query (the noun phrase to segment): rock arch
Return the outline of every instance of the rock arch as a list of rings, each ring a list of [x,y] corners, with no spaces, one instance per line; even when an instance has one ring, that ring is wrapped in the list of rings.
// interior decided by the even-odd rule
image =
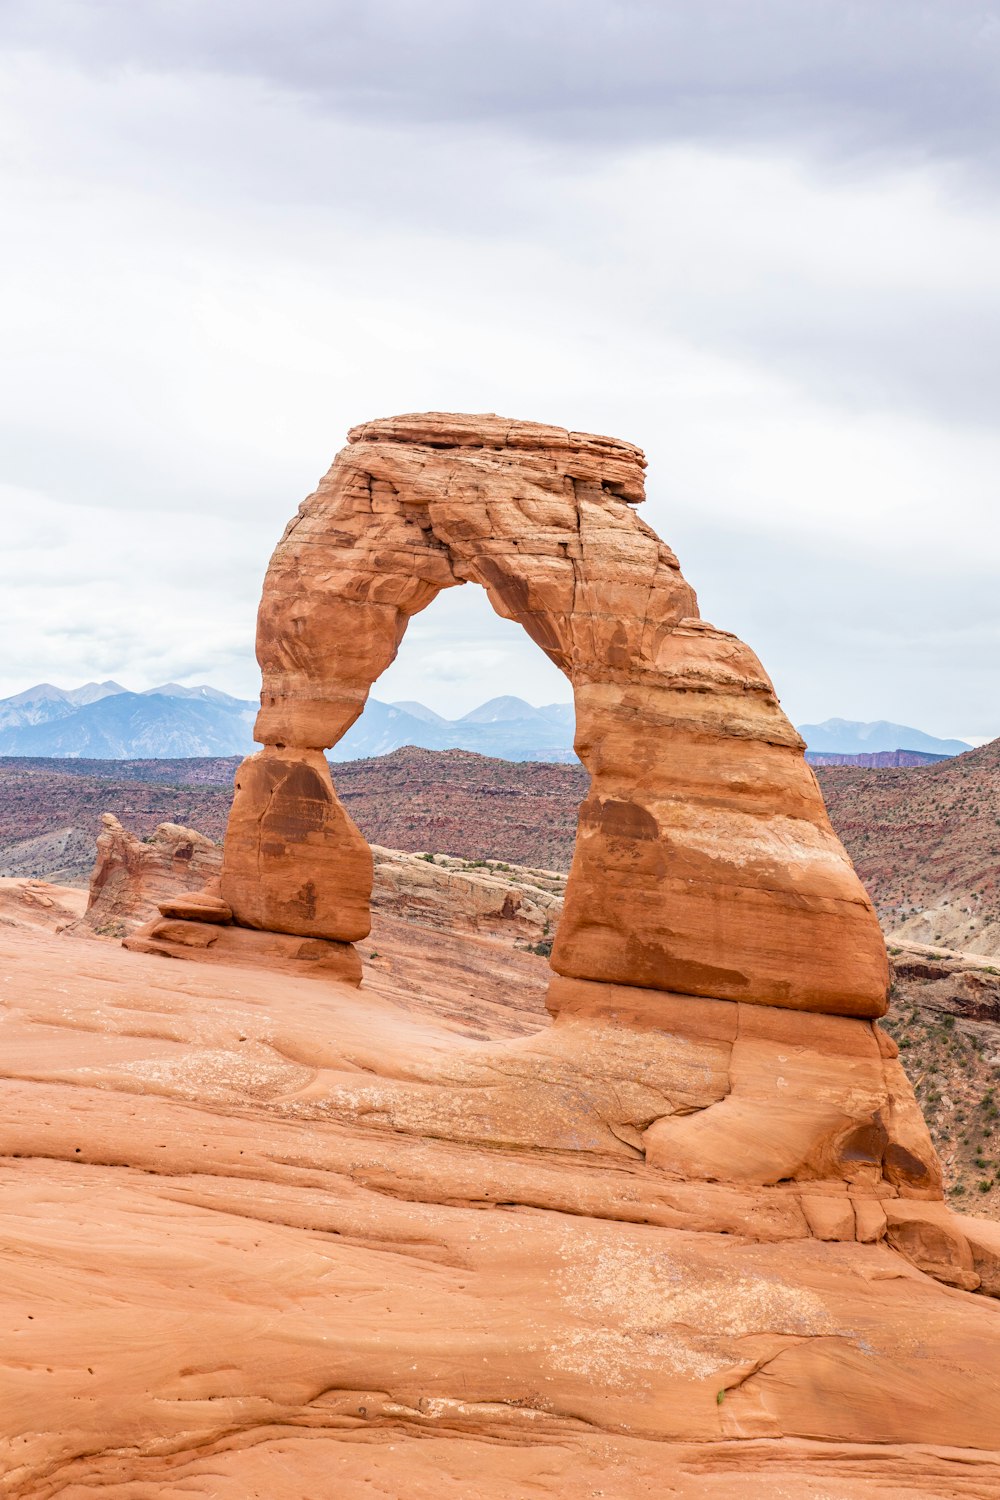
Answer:
[[[565,907],[553,950],[553,1009],[567,997],[565,981],[580,980],[845,1015],[876,1016],[884,1012],[888,969],[874,910],[831,826],[800,738],[783,713],[762,666],[745,644],[703,621],[673,553],[634,512],[644,497],[644,456],[628,442],[494,417],[429,413],[374,421],[355,428],[324,479],[290,522],[270,562],[258,616],[257,650],[264,681],[255,735],[265,748],[241,766],[224,851],[222,892],[238,926],[349,945],[367,934],[372,860],[364,840],[337,799],[323,751],[337,742],[362,711],[370,688],[395,655],[408,621],[443,589],[470,581],[481,583],[498,613],[519,623],[571,681],[576,705],[576,749],[593,780],[581,812]]]

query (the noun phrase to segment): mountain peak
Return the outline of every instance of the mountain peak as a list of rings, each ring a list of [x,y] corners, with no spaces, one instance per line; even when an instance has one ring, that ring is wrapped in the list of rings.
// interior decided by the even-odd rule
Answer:
[[[902,750],[917,751],[949,756],[960,754],[972,748],[968,743],[955,739],[941,739],[915,728],[882,720],[868,722],[831,718],[821,723],[796,726],[810,751],[842,754],[873,753]]]
[[[66,691],[64,697],[66,701],[78,707],[102,700],[107,697],[118,695],[128,691],[118,683],[111,679],[101,683],[91,681],[79,687]]]
[[[105,758],[250,753],[257,703],[235,698],[205,683],[188,686],[170,681],[136,694],[110,679],[66,690],[45,682],[0,701],[0,755],[87,755]],[[497,695],[454,721],[411,699],[388,704],[371,697],[361,718],[329,754],[332,761],[377,757],[405,745],[436,750],[465,750],[509,760],[574,761],[575,712],[573,702],[551,703],[536,707],[517,695]],[[965,741],[939,739],[918,729],[881,720],[868,722],[832,717],[822,723],[798,727],[811,753],[849,755],[907,752],[950,757],[972,749]]]
[[[391,707],[423,722],[435,724],[445,724],[449,721],[443,716],[415,700],[399,700],[392,702]]]
[[[460,724],[489,724],[517,720],[530,720],[544,717],[539,710],[522,699],[511,695],[502,695],[489,700],[455,721]]]

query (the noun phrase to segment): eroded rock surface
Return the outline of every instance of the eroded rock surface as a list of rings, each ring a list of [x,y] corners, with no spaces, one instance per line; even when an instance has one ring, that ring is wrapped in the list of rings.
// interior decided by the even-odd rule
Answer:
[[[563,976],[799,1009],[872,1016],[884,1011],[888,968],[874,911],[829,823],[800,739],[781,711],[761,663],[739,640],[699,619],[696,600],[671,551],[634,513],[643,496],[644,456],[627,442],[498,418],[427,414],[373,422],[357,428],[325,478],[288,527],[269,566],[259,613],[257,646],[264,682],[256,733],[266,749],[241,767],[226,849],[222,891],[239,925],[346,940],[368,895],[358,853],[360,836],[324,787],[329,850],[293,816],[274,817],[269,767],[309,777],[319,750],[335,744],[361,711],[372,684],[393,659],[408,621],[444,589],[470,580],[482,584],[498,613],[517,621],[574,683],[578,753],[591,775],[552,965]],[[315,862],[323,866],[326,906],[313,912],[301,889],[319,890]]]
[[[374,862],[373,912],[393,913],[411,923],[426,924],[450,932],[465,930],[513,934],[535,943],[550,943],[562,914],[566,877],[561,872],[535,869],[491,860],[470,861],[445,855],[414,854],[372,846]]]
[[[204,888],[191,889],[190,863],[173,857],[180,832],[186,843],[200,835],[163,824],[151,846],[133,836],[109,815],[106,839],[94,868],[85,925],[100,935],[122,937],[130,950],[204,961],[267,966],[278,972],[297,972],[361,982],[361,961],[351,944],[300,934],[277,933],[234,926],[232,908],[222,899],[217,876]],[[445,932],[483,932],[548,951],[562,910],[565,876],[557,872],[523,868],[496,861],[467,861],[448,856],[415,854],[364,845],[363,858],[374,877],[372,901],[377,943],[385,919],[398,918]],[[221,870],[222,851],[205,840],[201,845],[201,874]],[[318,869],[318,892],[327,888]]]
[[[1000,1484],[1000,1302],[1000,1248],[995,1227],[950,1216],[928,1187],[915,1197],[876,1170],[882,1136],[850,1131],[846,1114],[893,1110],[899,1098],[871,1023],[669,996],[669,1017],[638,1014],[639,996],[575,982],[554,1024],[545,1022],[545,963],[472,933],[444,935],[388,916],[362,989],[259,969],[184,964],[99,943],[0,925],[0,972],[16,976],[0,1006],[0,1155],[5,1207],[0,1259],[0,1493],[15,1500],[129,1500],[137,1494],[297,1500],[307,1496],[519,1499],[600,1494],[631,1500],[657,1493],[730,1500],[992,1497]],[[761,1120],[748,1139],[719,1130],[714,1161],[662,1136],[660,1122],[705,1120],[761,1094],[769,1112],[794,1085],[803,1119],[777,1118],[771,1139],[798,1142],[761,1185]]]
[[[897,939],[890,947],[894,994],[899,1004],[918,1004],[964,1020],[1000,1025],[1000,966],[978,953],[957,952],[937,946],[903,942]]]
[[[268,749],[245,760],[237,772],[233,805],[224,846],[222,891],[240,926],[349,943],[365,937],[370,929],[372,858],[368,845],[336,797],[326,760],[320,751]]]
[[[102,832],[98,835],[96,861],[92,872],[84,922],[99,935],[124,937],[152,915],[161,900],[175,899],[184,893],[196,893],[208,886],[217,887],[222,863],[222,849],[201,832],[172,823],[161,823],[149,839],[140,839],[126,829],[112,813],[102,815]]]
[[[935,1150],[891,1039],[881,1030],[887,959],[872,909],[830,827],[800,745],[752,652],[702,621],[673,556],[636,517],[643,458],[627,444],[492,418],[418,416],[362,427],[285,534],[268,573],[260,615],[263,751],[241,767],[220,885],[168,894],[131,949],[0,926],[0,968],[17,976],[0,1009],[0,1143],[11,1206],[0,1251],[0,1307],[11,1334],[0,1368],[1,1492],[11,1497],[182,1495],[509,1497],[776,1497],[993,1496],[1000,1487],[1000,1245],[995,1228],[948,1212]],[[373,858],[338,801],[321,753],[354,719],[412,615],[445,586],[478,580],[501,612],[519,620],[574,682],[579,752],[591,775],[550,971],[500,924],[551,922],[542,878],[520,908],[496,870],[408,872],[423,921],[407,922],[402,865],[366,940]],[[466,921],[444,922],[442,906],[465,883]]]
[[[431,853],[419,854],[372,845],[364,855],[373,872],[372,912],[390,914],[446,931],[487,931],[540,944],[551,939],[562,912],[566,878],[562,872],[523,867],[496,860],[471,860]],[[139,839],[108,813],[87,896],[74,891],[74,912],[63,920],[74,920],[79,902],[86,900],[85,925],[99,935],[131,938],[141,930],[141,940],[165,935],[164,923],[177,921],[219,925],[232,924],[233,911],[219,894],[223,850],[194,830],[163,823],[150,841]],[[31,902],[34,888],[43,894],[51,889],[45,882],[0,881],[22,905]],[[208,946],[210,932],[201,939]]]
[[[0,925],[34,928],[56,932],[74,926],[83,914],[86,902],[86,893],[78,888],[30,878],[0,877]]]

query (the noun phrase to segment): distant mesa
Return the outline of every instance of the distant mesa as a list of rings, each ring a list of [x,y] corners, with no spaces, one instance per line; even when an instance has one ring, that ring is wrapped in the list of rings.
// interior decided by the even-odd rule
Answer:
[[[847,753],[806,751],[806,760],[814,766],[850,766],[863,769],[890,768],[914,768],[932,765],[955,758],[950,755],[902,749],[888,751],[866,752],[853,754]]]

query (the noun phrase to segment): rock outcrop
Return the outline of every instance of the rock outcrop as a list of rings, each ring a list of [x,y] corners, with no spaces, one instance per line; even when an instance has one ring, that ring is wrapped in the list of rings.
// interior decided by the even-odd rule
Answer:
[[[915,943],[904,943],[898,940],[890,945],[893,992],[897,1005],[916,1004],[962,1020],[1000,1025],[1000,966],[980,954],[959,952]]]
[[[225,898],[241,926],[349,944],[368,936],[373,869],[370,848],[337,799],[324,755],[318,750],[285,751],[271,746],[244,761],[237,773],[233,806],[227,829],[222,880]]]
[[[372,903],[374,911],[394,914],[412,923],[423,923],[449,932],[472,931],[513,933],[535,943],[550,941],[561,918],[566,879],[560,872],[534,869],[496,861],[469,861],[445,855],[413,854],[373,846],[374,876]]]
[[[628,443],[498,418],[431,414],[376,421],[355,429],[325,479],[286,530],[269,566],[259,613],[257,647],[264,680],[256,734],[266,748],[240,768],[221,885],[237,925],[349,941],[362,934],[369,887],[360,838],[317,764],[317,752],[336,743],[361,712],[371,685],[393,659],[409,619],[444,589],[470,580],[482,584],[498,613],[517,621],[574,683],[578,753],[591,775],[552,966],[566,977],[799,1009],[876,1017],[884,1011],[888,969],[874,911],[831,828],[799,737],[780,710],[770,682],[753,653],[734,637],[703,622],[673,554],[634,513],[643,495],[643,454]],[[274,776],[293,789],[274,803]]]
[[[233,911],[218,893],[223,850],[196,831],[162,823],[151,840],[142,840],[124,828],[112,814],[105,814],[82,925],[102,936],[125,937],[131,949],[169,954],[176,940],[170,936],[177,922],[222,926],[233,924]],[[373,872],[371,910],[450,932],[491,932],[536,943],[550,941],[562,913],[566,878],[561,872],[522,867],[495,860],[469,860],[433,853],[420,854],[366,845],[364,859]],[[32,889],[49,890],[42,882],[10,881],[20,903],[30,903]],[[193,939],[207,948],[224,935],[208,931]],[[244,941],[243,932],[229,935],[237,943]]]
[[[86,894],[79,889],[41,880],[12,877],[0,877],[0,924],[58,932],[74,927],[82,916]]]
[[[0,1289],[17,1336],[0,1407],[10,1435],[11,1496],[182,1491],[228,1500],[254,1493],[435,1496],[646,1495],[668,1485],[677,1496],[990,1496],[1000,1487],[1000,1244],[994,1227],[951,1215],[942,1199],[940,1166],[894,1043],[877,1024],[888,986],[885,951],[872,908],[830,826],[800,743],[751,651],[702,621],[673,555],[633,513],[642,495],[642,455],[628,444],[489,417],[418,416],[360,427],[274,553],[259,614],[263,750],[240,769],[219,887],[167,897],[128,957],[97,943],[82,969],[53,954],[2,1013],[0,1141],[18,1188],[18,1216]],[[373,859],[336,796],[322,753],[353,721],[411,617],[446,586],[479,581],[499,611],[520,623],[574,682],[578,751],[591,776],[548,975],[543,959],[476,927],[405,926],[400,889],[365,951]],[[107,1245],[113,1244],[129,1293],[108,1299]],[[424,899],[441,907],[429,860]],[[179,954],[216,965],[164,963]]]
[[[87,907],[83,921],[99,935],[124,937],[152,915],[161,901],[174,900],[184,893],[197,893],[207,886],[217,886],[221,872],[222,849],[198,831],[172,823],[161,823],[147,841],[126,830],[116,816],[106,812],[102,817],[102,832],[98,835],[96,859],[91,877]]]
[[[0,924],[0,973],[11,976],[0,1005],[0,1161],[5,1229],[0,1246],[0,1492],[9,1500],[184,1494],[230,1500],[382,1495],[418,1500],[564,1500],[594,1493],[631,1500],[668,1490],[680,1500],[836,1496],[838,1500],[991,1500],[1000,1486],[1000,1302],[962,1288],[1000,1289],[998,1231],[877,1179],[875,1132],[852,1143],[852,1181],[824,1182],[815,1157],[792,1181],[754,1182],[760,1135],[716,1134],[729,1159],[693,1160],[694,1141],[660,1140],[659,1120],[694,1123],[758,1094],[816,1109],[868,1107],[881,1086],[870,1023],[718,1002],[657,997],[670,1013],[642,1018],[568,1007],[546,1026],[542,959],[491,965],[486,938],[405,926],[393,915],[361,989],[248,967],[202,966]],[[764,1023],[789,1026],[776,1043]]]
[[[634,513],[643,495],[643,454],[625,442],[495,418],[427,414],[360,426],[280,541],[265,578],[256,641],[264,681],[256,733],[266,748],[240,766],[224,852],[220,894],[234,920],[215,929],[165,916],[139,942],[153,951],[256,960],[273,948],[281,962],[320,958],[353,981],[362,973],[352,945],[370,930],[371,853],[337,797],[323,753],[357,719],[373,682],[393,658],[409,619],[443,589],[469,580],[482,584],[498,612],[518,621],[574,683],[578,753],[591,776],[554,946],[547,1004],[558,1021],[635,1031],[654,1052],[657,1032],[671,1036],[664,1086],[641,1100],[630,1086],[612,1131],[656,1167],[688,1182],[809,1183],[812,1221],[851,1240],[861,1231],[843,1193],[941,1202],[941,1170],[892,1042],[869,1023],[885,1010],[889,968],[875,913],[827,819],[816,779],[759,663],[741,641],[703,622],[674,555]],[[967,1252],[955,1250],[956,1284],[974,1285]],[[390,1108],[394,1123],[408,1117],[405,1099]],[[697,1087],[685,1082],[696,1058]]]

